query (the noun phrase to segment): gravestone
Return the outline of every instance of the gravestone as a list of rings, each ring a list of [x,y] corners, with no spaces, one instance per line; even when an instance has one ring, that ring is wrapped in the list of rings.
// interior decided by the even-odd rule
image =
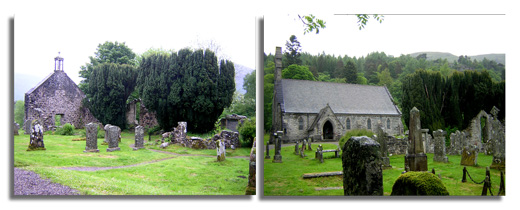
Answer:
[[[14,122],[14,127],[13,125],[14,131],[14,135],[19,135],[19,129],[20,127],[18,123]]]
[[[322,164],[324,162],[323,159],[323,152],[322,154],[323,148],[321,144],[319,146],[318,144],[317,150],[315,154],[315,158],[319,160]]]
[[[490,168],[497,169],[504,169],[505,167],[505,132],[505,128],[502,124],[498,119],[498,113],[500,110],[494,106],[491,111],[490,111],[492,115],[492,119],[490,120],[493,128],[491,132],[492,139],[494,140],[493,149],[493,161],[490,167]]]
[[[269,152],[270,154],[269,149],[269,141],[267,141],[266,146],[266,154],[265,159],[270,159],[270,155]]]
[[[102,145],[108,145],[109,143],[109,127],[113,125],[107,124],[106,124],[103,129],[105,132],[105,137],[103,142]]]
[[[312,151],[312,149],[311,144],[312,146],[311,141],[313,140],[309,139],[308,139],[307,143],[308,141],[308,146],[307,150]]]
[[[253,143],[250,154],[249,159],[249,169],[248,184],[246,190],[246,195],[255,195],[256,193],[256,136],[253,141]]]
[[[28,147],[27,151],[38,150],[46,150],[43,140],[43,128],[40,124],[38,120],[33,120],[31,123],[31,130],[30,139],[30,143]]]
[[[300,153],[299,144],[299,140],[296,140],[295,145],[295,149],[294,154],[299,155]]]
[[[384,169],[391,169],[392,167],[390,164],[390,160],[388,156],[388,149],[386,141],[388,135],[384,132],[382,125],[382,124],[379,123],[376,128],[377,140],[380,146],[382,163],[383,164],[382,167]]]
[[[445,138],[446,132],[440,129],[436,130],[438,131],[433,131],[434,140],[434,159],[432,159],[436,162],[442,162],[446,163],[449,162],[448,158],[446,155],[445,142]]]
[[[464,148],[461,155],[461,160],[460,165],[469,166],[475,166],[477,165],[478,153],[478,146],[467,146],[469,147],[464,147]]]
[[[383,172],[382,167],[380,145],[375,141],[369,137],[363,136],[358,137],[354,136],[347,141],[343,147],[342,159],[343,173],[343,183],[344,195],[359,195],[372,196],[376,195],[383,196]]]
[[[108,131],[108,145],[107,152],[120,151],[120,149],[118,146],[120,136],[119,132],[120,130],[121,129],[117,126],[110,125],[106,130]]]
[[[299,153],[300,157],[302,158],[306,157],[305,152],[305,150],[306,146],[305,148],[306,142],[306,140],[303,140],[303,143]]]
[[[281,131],[276,131],[278,132],[274,133],[275,139],[275,153],[273,161],[275,163],[282,163],[281,146],[283,132]]]
[[[217,153],[217,161],[224,161],[225,159],[225,144],[223,140],[217,140],[217,149],[216,147]]]
[[[144,149],[144,127],[142,126],[138,126],[136,127],[135,128],[135,142],[133,150],[136,151],[134,150]]]
[[[97,139],[98,125],[95,123],[90,123],[85,126],[86,132],[86,146],[84,151],[82,152],[99,152],[99,150],[97,146]]]
[[[419,110],[415,107],[410,111],[409,132],[409,145],[405,159],[405,171],[428,171],[427,161],[427,157],[425,153],[424,145],[423,140],[421,133],[420,114]]]

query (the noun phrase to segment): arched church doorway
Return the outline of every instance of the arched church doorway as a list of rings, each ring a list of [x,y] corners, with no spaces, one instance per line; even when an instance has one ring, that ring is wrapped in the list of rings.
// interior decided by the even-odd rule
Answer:
[[[326,121],[323,127],[323,139],[333,139],[334,137],[333,126],[331,122],[330,121]]]

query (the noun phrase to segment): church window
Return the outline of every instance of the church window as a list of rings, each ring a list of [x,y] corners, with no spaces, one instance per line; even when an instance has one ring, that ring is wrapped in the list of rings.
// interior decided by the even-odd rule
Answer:
[[[301,116],[298,120],[299,126],[299,130],[303,130],[304,126],[304,122],[302,117]]]
[[[346,125],[348,130],[349,129],[350,130],[351,129],[351,125],[350,118],[347,118]]]
[[[367,129],[371,129],[371,120],[370,117],[367,121]]]

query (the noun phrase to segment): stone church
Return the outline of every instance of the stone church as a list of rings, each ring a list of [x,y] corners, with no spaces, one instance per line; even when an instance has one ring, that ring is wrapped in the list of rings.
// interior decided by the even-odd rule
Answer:
[[[385,132],[391,135],[397,135],[402,134],[403,130],[400,111],[394,103],[391,95],[386,87],[354,84],[321,82],[304,80],[281,79],[282,61],[281,47],[277,47],[275,57],[275,80],[273,109],[272,131],[283,131],[282,142],[292,142],[306,138],[316,141],[337,141],[347,132],[354,129],[367,129],[375,132],[378,123],[382,126]]]
[[[43,127],[44,131],[53,130],[55,126],[56,119],[59,119],[61,125],[68,123],[72,124],[76,128],[83,128],[85,124],[92,122],[98,122],[98,120],[92,115],[88,109],[82,106],[82,101],[86,96],[72,80],[67,75],[63,69],[63,58],[59,56],[55,58],[55,67],[54,72],[49,75],[25,94],[25,116],[24,127],[27,134],[31,123],[34,119],[38,119]]]

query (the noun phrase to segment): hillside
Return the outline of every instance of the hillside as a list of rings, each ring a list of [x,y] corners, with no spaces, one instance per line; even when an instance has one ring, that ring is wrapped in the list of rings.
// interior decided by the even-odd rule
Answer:
[[[426,53],[427,55],[427,60],[436,60],[440,58],[441,59],[446,59],[449,61],[447,62],[452,62],[457,61],[459,56],[444,52],[418,52],[414,53],[411,53],[410,56],[415,57],[421,54]],[[505,54],[484,54],[480,55],[468,56],[469,57],[473,60],[481,61],[485,58],[496,61],[498,63],[505,64]]]
[[[239,64],[234,64],[235,68],[235,80],[236,90],[244,95],[245,91],[243,88],[243,80],[246,75],[254,70],[254,69],[249,68],[241,65]]]

